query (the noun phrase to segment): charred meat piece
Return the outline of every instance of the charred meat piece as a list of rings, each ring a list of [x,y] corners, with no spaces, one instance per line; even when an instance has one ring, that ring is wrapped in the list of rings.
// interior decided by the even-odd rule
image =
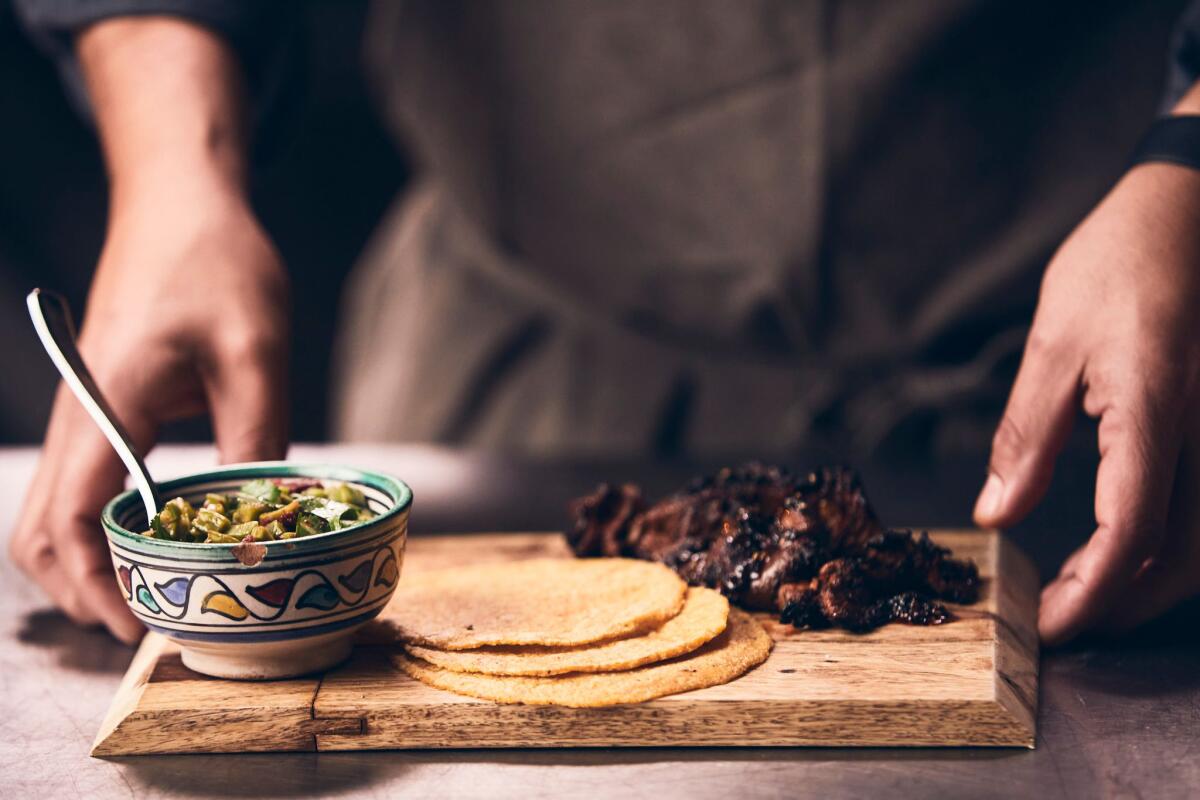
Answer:
[[[826,467],[799,478],[784,468],[752,463],[694,480],[682,490],[648,507],[636,485],[605,486],[571,504],[574,523],[566,538],[578,556],[627,556],[663,562],[692,584],[717,588],[742,608],[778,612],[782,622],[810,628],[833,626],[864,632],[890,622],[928,625],[948,621],[952,615],[938,600],[969,604],[978,598],[979,578],[974,563],[953,559],[948,550],[933,543],[926,534],[884,529],[873,510],[857,475],[845,467]]]
[[[817,574],[821,565],[828,556],[824,543],[814,536],[802,535],[790,539],[771,542],[763,551],[762,563],[755,572],[739,605],[757,610],[782,611],[778,599],[782,586],[794,586],[799,581],[811,581]]]
[[[877,617],[879,594],[869,573],[858,559],[838,558],[825,563],[820,570],[817,587],[819,608],[824,617],[833,625],[855,631],[865,631],[879,626],[883,622]]]
[[[978,571],[973,563],[952,558],[949,550],[933,543],[925,532],[914,538],[912,532],[890,530],[868,540],[863,555],[864,561],[878,576],[886,576],[899,591],[926,591],[933,596],[954,602],[969,603],[977,599],[979,584]]]
[[[628,529],[633,520],[644,511],[645,505],[640,488],[632,484],[625,484],[619,487],[602,484],[593,494],[578,498],[570,503],[570,511],[574,521],[573,526],[566,534],[568,544],[577,556],[596,557],[615,557],[626,555],[625,546],[628,539]]]
[[[886,617],[885,622],[898,622],[915,625],[937,625],[951,620],[952,616],[943,604],[911,591],[895,595],[880,602],[883,607],[882,615]]]
[[[740,505],[753,507],[760,513],[770,515],[777,513],[787,499],[795,494],[802,481],[785,468],[753,462],[734,468],[724,468],[714,475],[694,479],[685,490],[685,494],[724,497]]]
[[[870,539],[885,532],[868,501],[860,479],[854,471],[841,467],[825,467],[810,473],[791,495],[786,498],[779,513],[780,527],[792,529],[805,529],[819,522],[830,534],[834,548],[847,552],[859,550]]]
[[[919,625],[940,624],[951,619],[948,610],[941,604],[915,590],[902,589],[908,576],[892,576],[868,559],[850,558],[827,562],[822,568],[818,580],[818,597],[821,612],[830,624],[853,631],[868,631],[893,621]]]
[[[821,610],[818,581],[815,579],[806,583],[786,584],[781,586],[777,594],[777,604],[780,616],[780,622],[800,628],[819,628],[828,627],[830,623]]]

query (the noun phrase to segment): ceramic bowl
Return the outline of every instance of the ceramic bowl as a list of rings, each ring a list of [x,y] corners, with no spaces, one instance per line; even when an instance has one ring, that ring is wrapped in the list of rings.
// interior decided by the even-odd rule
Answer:
[[[119,586],[132,612],[151,629],[180,644],[184,664],[196,672],[224,678],[267,679],[296,676],[329,668],[349,656],[353,631],[381,612],[395,590],[402,567],[412,495],[408,485],[384,474],[344,467],[273,462],[232,465],[164,482],[159,486],[164,500],[180,495],[197,506],[207,492],[229,492],[255,478],[302,478],[346,482],[362,490],[377,518],[345,530],[265,544],[266,553],[261,562],[248,567],[234,555],[234,545],[175,542],[149,538],[137,532],[148,528],[141,500],[135,491],[125,491],[107,504],[101,516]]]

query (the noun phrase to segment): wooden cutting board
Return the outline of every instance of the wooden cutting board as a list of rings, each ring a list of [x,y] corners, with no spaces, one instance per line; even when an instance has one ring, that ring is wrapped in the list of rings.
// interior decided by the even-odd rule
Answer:
[[[95,742],[93,756],[170,753],[392,749],[617,746],[1034,746],[1037,702],[1038,643],[1036,634],[1037,576],[1029,561],[998,532],[936,531],[930,535],[960,556],[974,559],[984,579],[982,598],[970,607],[956,607],[957,620],[935,628],[891,625],[861,636],[842,631],[798,631],[761,617],[777,644],[767,662],[730,684],[620,707],[589,709],[493,704],[428,687],[398,672],[390,663],[391,647],[368,628],[349,663],[318,677],[272,682],[233,682],[199,676],[182,665],[177,648],[158,635],[147,636],[129,668]],[[486,534],[409,539],[404,575],[463,563],[570,555],[558,534]]]

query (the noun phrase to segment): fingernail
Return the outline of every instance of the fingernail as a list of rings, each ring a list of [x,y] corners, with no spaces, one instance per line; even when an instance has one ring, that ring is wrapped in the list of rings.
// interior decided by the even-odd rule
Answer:
[[[990,473],[975,506],[974,514],[976,518],[984,520],[993,520],[999,515],[1003,498],[1004,488],[1002,480],[996,474]]]

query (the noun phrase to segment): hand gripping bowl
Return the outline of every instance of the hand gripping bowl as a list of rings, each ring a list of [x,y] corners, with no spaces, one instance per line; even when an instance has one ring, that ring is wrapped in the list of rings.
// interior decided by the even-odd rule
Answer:
[[[180,542],[150,538],[136,532],[147,528],[144,506],[133,489],[117,496],[105,506],[101,516],[120,590],[134,614],[149,628],[180,644],[184,664],[197,672],[222,678],[271,679],[302,675],[331,667],[349,656],[353,631],[380,613],[393,594],[401,572],[413,493],[405,483],[383,474],[339,466],[262,462],[229,466],[161,483],[163,498],[180,496],[196,504],[207,492],[230,493],[247,481],[262,478],[315,479],[350,483],[362,491],[376,518],[343,530],[263,544],[267,551],[261,562],[247,566],[235,556],[235,545]]]

